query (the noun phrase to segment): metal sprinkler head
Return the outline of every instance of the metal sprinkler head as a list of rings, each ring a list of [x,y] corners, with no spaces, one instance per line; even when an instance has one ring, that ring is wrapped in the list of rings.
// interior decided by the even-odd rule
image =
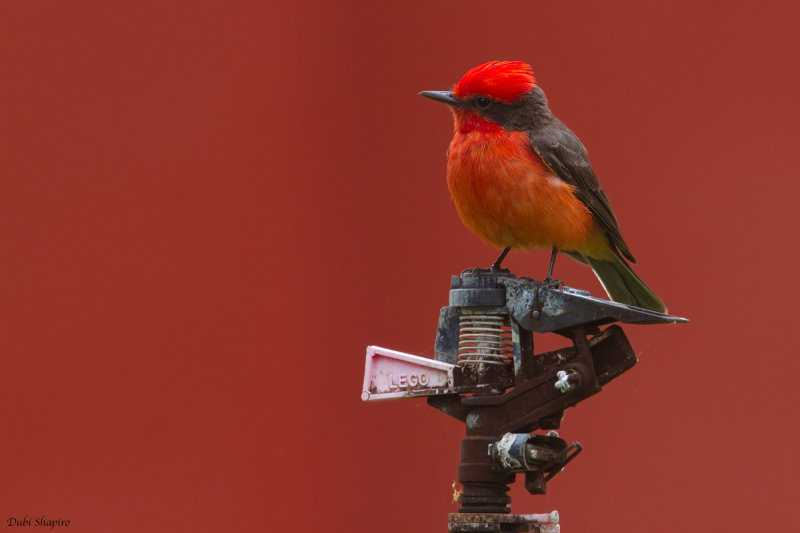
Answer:
[[[682,318],[592,297],[585,291],[517,277],[508,271],[475,270],[452,277],[448,307],[441,308],[433,360],[374,346],[368,346],[362,398],[364,402],[425,396],[429,405],[465,423],[466,435],[462,441],[458,480],[462,485],[459,512],[448,515],[449,532],[560,532],[558,513],[521,515],[510,513],[509,486],[518,474],[525,474],[525,488],[532,494],[545,494],[547,483],[584,449],[578,441],[568,444],[554,430],[559,428],[566,409],[601,391],[602,387],[636,364],[637,359],[621,327],[615,324],[599,329],[615,322],[645,324],[688,322]],[[554,333],[570,340],[570,347],[534,355],[533,333]],[[552,430],[543,435],[536,430]]]

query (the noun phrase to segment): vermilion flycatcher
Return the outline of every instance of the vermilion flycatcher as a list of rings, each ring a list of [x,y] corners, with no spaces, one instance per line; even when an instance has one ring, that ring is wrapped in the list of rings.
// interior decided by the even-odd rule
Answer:
[[[614,301],[663,312],[666,307],[631,269],[622,256],[636,262],[620,233],[615,215],[590,165],[585,148],[572,131],[550,112],[544,92],[538,87],[530,66],[518,61],[494,61],[470,69],[451,91],[422,91],[421,95],[448,104],[455,117],[455,132],[448,151],[447,184],[461,220],[484,240],[504,249],[491,268],[497,270],[510,249],[553,248],[547,282],[551,279],[556,255],[559,250],[591,266],[608,294]]]

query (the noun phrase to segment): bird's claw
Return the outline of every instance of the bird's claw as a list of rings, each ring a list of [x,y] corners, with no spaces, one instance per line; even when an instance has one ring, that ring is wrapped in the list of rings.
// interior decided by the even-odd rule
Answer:
[[[564,282],[561,280],[544,279],[540,284],[541,288],[546,289],[553,289],[557,290],[564,286]]]
[[[510,270],[502,267],[498,268],[493,265],[488,268],[475,267],[466,269],[462,271],[461,275],[468,274],[477,275],[483,273],[510,273]]]

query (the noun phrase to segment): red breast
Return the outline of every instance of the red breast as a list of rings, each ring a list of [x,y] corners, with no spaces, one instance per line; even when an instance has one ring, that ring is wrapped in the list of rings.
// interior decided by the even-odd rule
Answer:
[[[596,232],[592,214],[573,194],[573,187],[559,179],[532,150],[526,132],[508,131],[468,110],[455,109],[455,134],[450,145],[447,170],[448,187],[462,221],[482,238],[499,247],[526,248],[549,248],[554,246],[561,250],[579,250],[586,247]]]

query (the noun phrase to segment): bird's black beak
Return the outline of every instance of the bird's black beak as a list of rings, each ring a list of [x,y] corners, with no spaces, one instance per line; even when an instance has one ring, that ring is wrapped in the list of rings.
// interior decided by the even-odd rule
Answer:
[[[455,97],[451,91],[421,91],[419,95],[441,102],[453,107],[459,107],[463,106],[463,102],[459,100]]]

